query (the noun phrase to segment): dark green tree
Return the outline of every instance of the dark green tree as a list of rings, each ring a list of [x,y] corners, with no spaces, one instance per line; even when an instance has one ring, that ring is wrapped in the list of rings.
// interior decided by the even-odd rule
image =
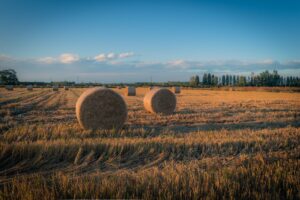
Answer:
[[[197,74],[195,77],[195,85],[198,86],[200,82],[199,76]]]
[[[238,85],[241,86],[245,86],[246,84],[246,77],[244,76],[239,76],[239,80]]]
[[[199,77],[197,74],[196,76],[192,76],[190,79],[190,86],[198,86],[199,84]]]
[[[217,86],[219,82],[218,83],[219,80],[217,76],[214,76],[213,83],[214,86]]]
[[[211,85],[212,80],[211,75],[212,74],[208,73],[207,78],[207,85]]]
[[[279,86],[280,84],[280,76],[276,70],[273,71],[272,80],[272,86]]]
[[[226,78],[226,82],[225,80],[226,84],[224,84],[228,86],[229,84],[229,75],[227,73]]]
[[[208,77],[206,73],[204,73],[203,78],[203,82],[202,80],[203,85],[208,85]]]
[[[226,79],[225,75],[222,75],[222,84],[224,87],[226,83]]]
[[[232,80],[233,78],[233,84],[235,87],[236,83],[236,76],[234,74]]]
[[[18,80],[16,73],[16,71],[12,69],[6,69],[8,70],[4,70],[0,71],[0,84],[7,85],[14,85],[18,84],[19,81]]]

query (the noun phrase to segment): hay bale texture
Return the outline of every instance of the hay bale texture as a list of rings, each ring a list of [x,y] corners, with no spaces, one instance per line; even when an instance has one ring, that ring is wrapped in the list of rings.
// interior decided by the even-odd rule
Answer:
[[[69,86],[64,86],[64,90],[67,90],[65,91],[69,90]]]
[[[126,88],[126,95],[129,96],[136,96],[136,88],[133,86],[129,86],[127,87]]]
[[[181,92],[181,88],[177,86],[176,86],[172,88],[172,90],[175,94],[179,94]]]
[[[125,122],[127,118],[127,107],[125,102],[121,95],[114,91],[110,89],[101,87],[97,87],[95,88],[89,89],[82,94],[77,101],[76,106],[76,115],[80,125],[82,128],[95,130],[96,129],[102,129],[106,130],[116,128],[114,129],[118,129],[122,127]]]
[[[152,113],[156,113],[168,115],[168,114],[172,114],[175,111],[176,107],[176,97],[174,93],[169,90],[165,88],[154,88],[145,95],[144,100],[144,106],[146,110]]]
[[[11,91],[13,91],[14,88],[13,85],[7,85],[5,86],[6,90]]]
[[[59,86],[55,85],[53,86],[52,87],[53,92],[54,91],[58,91],[58,87]]]
[[[27,89],[28,91],[32,91],[33,90],[33,86],[31,85],[27,85]]]

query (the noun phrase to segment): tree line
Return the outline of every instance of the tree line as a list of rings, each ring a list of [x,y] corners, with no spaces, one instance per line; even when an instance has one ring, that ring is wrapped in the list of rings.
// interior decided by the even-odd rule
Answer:
[[[209,73],[204,73],[204,74],[201,81],[198,75],[190,77],[190,86],[195,86],[193,87],[202,86],[212,87],[217,86],[266,86],[270,87],[279,86],[300,87],[300,78],[296,76],[289,76],[285,77],[278,74],[278,71],[274,70],[273,72],[269,72],[268,70],[256,75],[255,76],[253,72],[250,76],[228,74],[219,76]]]

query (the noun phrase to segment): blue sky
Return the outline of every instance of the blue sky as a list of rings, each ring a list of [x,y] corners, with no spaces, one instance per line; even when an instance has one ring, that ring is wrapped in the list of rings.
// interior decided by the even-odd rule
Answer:
[[[196,1],[111,1],[31,0],[0,0],[0,69],[15,68],[21,80],[32,80],[41,81],[72,80],[108,82],[124,82],[149,81],[151,76],[154,81],[185,81],[192,75],[207,72],[222,74],[228,73],[243,74],[257,73],[265,69],[276,69],[283,74],[290,75],[300,75],[300,1],[282,0],[246,0],[240,1],[234,0],[222,1],[218,0]]]

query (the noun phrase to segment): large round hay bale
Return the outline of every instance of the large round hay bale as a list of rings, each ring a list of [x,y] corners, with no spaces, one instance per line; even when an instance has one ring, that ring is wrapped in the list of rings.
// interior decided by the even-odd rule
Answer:
[[[165,88],[154,88],[145,95],[144,100],[144,106],[147,111],[154,113],[166,114],[171,114],[175,111],[176,107],[176,97],[174,93],[169,90]]]
[[[11,91],[13,91],[14,88],[13,85],[7,85],[5,86],[6,90]]]
[[[64,86],[64,90],[69,90],[69,86]]]
[[[28,91],[32,91],[33,90],[33,86],[32,85],[28,85],[26,86]]]
[[[52,87],[53,92],[54,91],[58,91],[58,87],[59,86],[55,85],[53,86]]]
[[[96,129],[104,129],[106,130],[116,128],[114,129],[118,129],[122,127],[127,118],[127,107],[125,102],[121,95],[111,89],[100,87],[89,89],[82,94],[77,101],[76,106],[76,115],[79,122],[82,128],[95,130]]]
[[[175,94],[179,94],[181,92],[181,88],[177,86],[176,86],[172,88],[172,90]]]
[[[130,86],[126,87],[126,95],[129,96],[135,96],[136,94],[136,88],[133,86]]]

